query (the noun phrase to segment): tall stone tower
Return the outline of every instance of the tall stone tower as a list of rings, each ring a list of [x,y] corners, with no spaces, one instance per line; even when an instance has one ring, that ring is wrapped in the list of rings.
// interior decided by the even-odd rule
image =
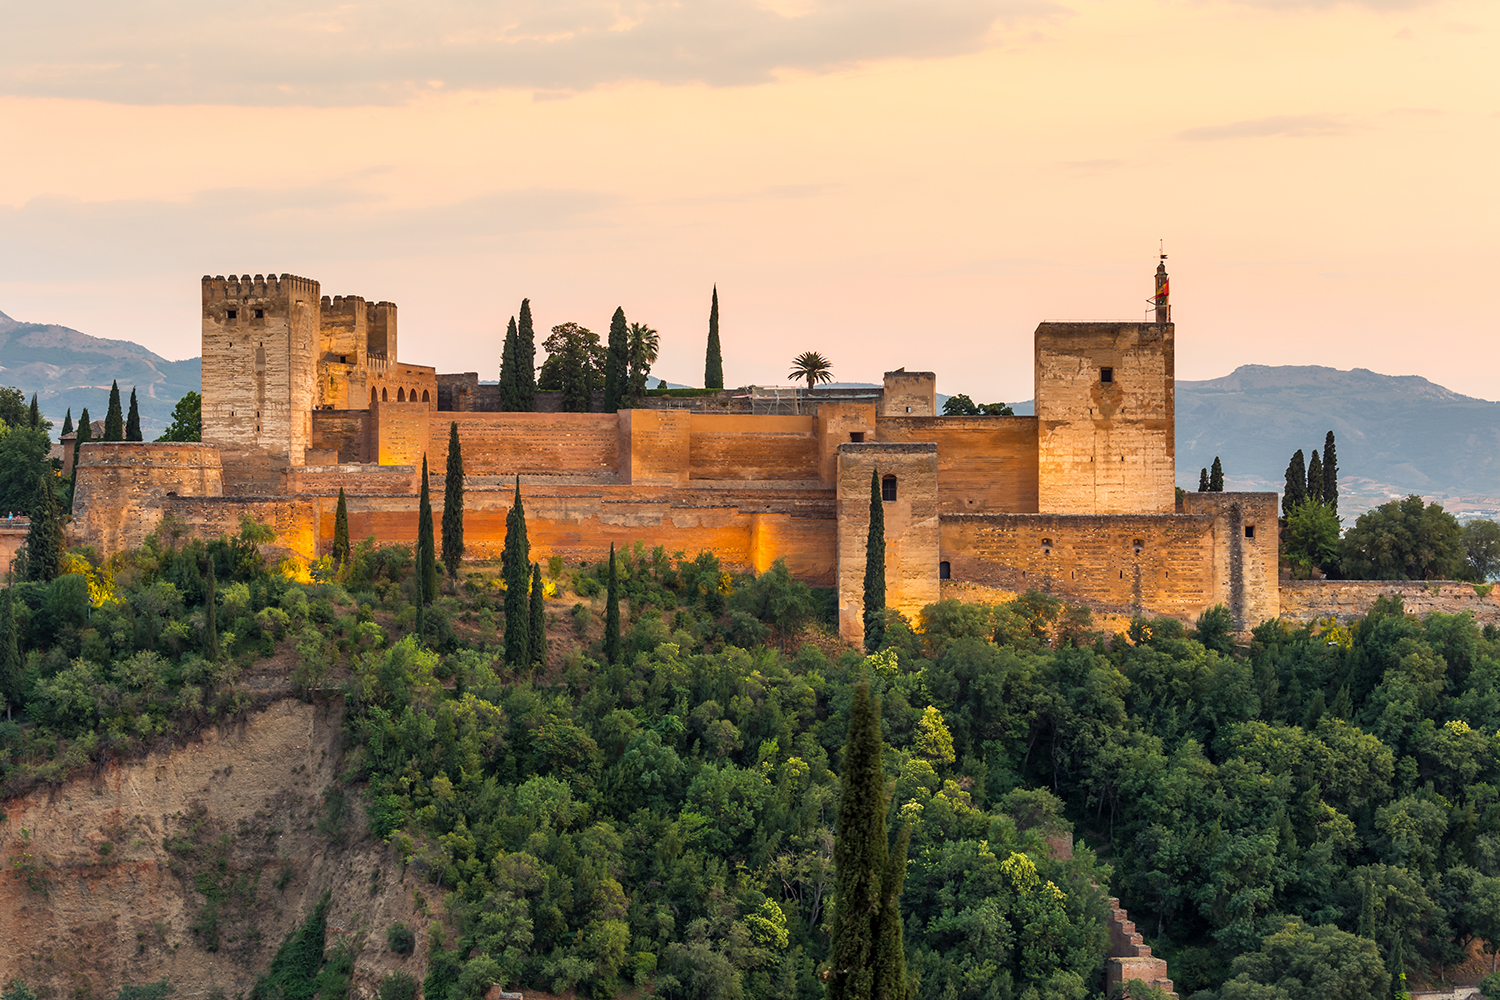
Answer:
[[[1088,514],[1169,513],[1175,510],[1175,472],[1174,325],[1170,323],[1164,263],[1156,275],[1156,322],[1041,323],[1035,331],[1035,410],[1038,421],[1038,503],[1040,513]]]
[[[226,459],[226,470],[233,457],[299,466],[311,441],[311,414],[315,401],[320,332],[320,289],[317,281],[286,274],[202,278],[202,442],[219,446]]]

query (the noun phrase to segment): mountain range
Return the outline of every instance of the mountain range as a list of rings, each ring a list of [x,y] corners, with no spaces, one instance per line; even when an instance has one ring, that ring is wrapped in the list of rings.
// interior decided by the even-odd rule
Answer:
[[[1335,432],[1341,483],[1340,511],[1347,527],[1362,511],[1413,492],[1439,502],[1459,517],[1500,516],[1500,403],[1461,395],[1418,376],[1389,376],[1358,368],[1348,371],[1325,367],[1247,365],[1217,379],[1176,383],[1176,442],[1179,485],[1195,490],[1200,468],[1221,457],[1228,490],[1282,490],[1288,461],[1295,450],[1321,449],[1328,430]],[[0,312],[0,384],[16,385],[28,397],[37,392],[43,412],[58,425],[69,407],[76,422],[84,405],[94,419],[103,419],[111,379],[118,379],[124,398],[136,386],[144,434],[149,441],[166,427],[175,401],[201,384],[201,358],[170,362],[132,341],[100,339],[60,325],[17,322]],[[1017,413],[1031,413],[1029,401],[1014,404]]]

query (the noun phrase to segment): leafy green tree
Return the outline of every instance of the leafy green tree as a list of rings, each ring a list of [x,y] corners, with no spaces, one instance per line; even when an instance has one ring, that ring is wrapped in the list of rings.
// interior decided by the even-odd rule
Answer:
[[[563,394],[563,410],[570,412],[590,412],[592,405],[592,394],[602,378],[605,362],[605,354],[598,335],[572,322],[555,326],[543,346],[549,354],[542,366],[538,382],[539,389],[559,391]]]
[[[1342,546],[1341,570],[1345,578],[1399,580],[1464,579],[1474,575],[1462,542],[1462,530],[1457,520],[1436,503],[1424,505],[1422,498],[1414,495],[1400,501],[1392,501],[1362,515],[1345,535]]]
[[[542,577],[539,563],[533,563],[532,567],[531,588],[529,610],[529,624],[530,628],[529,649],[532,661],[536,665],[545,666],[548,647],[546,635],[545,586]]]
[[[535,397],[538,386],[535,359],[535,340],[532,316],[529,299],[523,299],[520,309],[518,327],[516,357],[516,382],[518,389],[518,397],[521,412],[533,412],[535,408]]]
[[[1207,467],[1200,468],[1200,477],[1197,492],[1201,493],[1210,492],[1210,487],[1209,472]]]
[[[1209,474],[1209,482],[1208,484],[1210,492],[1224,492],[1224,481],[1222,465],[1219,456],[1215,456]]]
[[[66,548],[62,518],[56,495],[51,483],[52,476],[41,475],[35,483],[36,499],[32,506],[26,543],[26,578],[33,581],[48,582],[61,575]]]
[[[39,477],[54,481],[55,477],[47,457],[52,444],[46,430],[21,426],[12,428],[0,435],[0,516],[12,512],[31,514],[38,497],[36,486]]]
[[[879,649],[885,635],[886,582],[885,577],[885,543],[882,489],[878,469],[872,469],[871,490],[863,594],[863,628],[865,648],[869,653]]]
[[[719,326],[719,310],[716,283],[713,287],[705,365],[704,387],[708,389],[724,389],[724,381]]]
[[[1295,917],[1264,939],[1258,950],[1236,957],[1231,968],[1232,979],[1220,991],[1221,1000],[1249,1000],[1253,998],[1277,996],[1292,1000],[1385,1000],[1388,983],[1386,968],[1373,941],[1345,932],[1332,925],[1309,927]],[[1277,989],[1274,994],[1258,990],[1257,986]]]
[[[1488,519],[1475,519],[1463,525],[1461,538],[1468,559],[1478,579],[1487,581],[1500,573],[1500,524]]]
[[[817,384],[833,382],[833,377],[829,360],[820,353],[808,351],[794,357],[788,378],[806,382],[809,393]]]
[[[283,943],[274,958],[265,976],[257,982],[251,993],[253,1000],[312,1000],[318,988],[318,975],[325,961],[326,921],[331,895],[325,892],[304,922]]]
[[[437,560],[433,514],[430,499],[429,473],[427,459],[424,452],[419,500],[419,516],[417,550],[417,573],[421,591],[421,605],[431,604],[436,592],[438,583]]]
[[[143,440],[136,391],[135,387],[132,387],[128,413],[125,429],[125,440],[138,442]]]
[[[515,317],[510,317],[503,345],[499,382],[500,409],[504,412],[522,412],[523,405],[521,379],[519,371],[519,337]]]
[[[614,543],[612,543],[609,557],[607,583],[606,612],[603,641],[603,654],[607,662],[613,664],[619,662],[621,650],[621,630],[619,600],[619,584]]]
[[[1292,512],[1307,498],[1306,485],[1307,481],[1304,454],[1299,448],[1292,457],[1286,471],[1282,505],[1283,519],[1289,518]]]
[[[629,329],[629,371],[627,396],[630,401],[638,401],[644,394],[652,365],[657,361],[660,345],[659,332],[645,324],[632,322]]]
[[[502,571],[506,584],[505,605],[505,637],[506,661],[517,669],[523,669],[531,663],[529,605],[530,560],[525,513],[517,475],[513,503],[507,519],[507,531],[502,557]]]
[[[190,390],[174,404],[170,422],[164,432],[156,440],[160,442],[196,442],[201,440],[202,425],[201,406],[201,397],[198,392]]]
[[[1235,620],[1233,614],[1227,606],[1221,603],[1208,608],[1199,616],[1192,636],[1206,648],[1227,655],[1232,654],[1234,649]]]
[[[629,384],[629,327],[622,307],[617,307],[611,319],[603,376],[604,382],[604,413],[614,413],[623,407]]]
[[[1282,555],[1292,568],[1294,576],[1305,579],[1310,578],[1313,570],[1331,567],[1338,561],[1340,524],[1337,516],[1329,506],[1308,498],[1292,511],[1287,519],[1287,527]]]
[[[450,586],[456,587],[457,575],[465,549],[463,516],[464,512],[464,472],[461,448],[456,421],[451,421],[450,426],[444,497],[444,512],[442,518],[442,559],[450,580]]]
[[[339,491],[335,517],[332,550],[332,556],[341,567],[348,563],[350,555],[350,543],[348,521],[347,500],[342,485]]]
[[[124,440],[124,420],[120,395],[117,380],[112,382],[104,425],[104,432],[103,441],[108,442],[118,442]]]
[[[1321,459],[1318,449],[1314,449],[1308,462],[1307,471],[1307,496],[1310,501],[1321,504],[1323,500],[1323,492],[1324,480]]]
[[[10,427],[26,426],[29,422],[29,416],[24,395],[20,389],[13,386],[0,387],[0,421]]]
[[[11,717],[12,708],[20,704],[23,691],[23,683],[18,631],[14,605],[15,598],[10,587],[0,592],[0,697],[6,701],[7,720]]]
[[[1334,432],[1330,429],[1326,434],[1322,457],[1322,469],[1324,479],[1322,497],[1323,502],[1333,510],[1336,515],[1338,508],[1338,467]]]
[[[974,416],[978,415],[997,416],[1014,416],[1014,409],[1003,402],[983,404],[977,404],[966,394],[957,394],[946,399],[943,406],[943,414],[951,416]]]

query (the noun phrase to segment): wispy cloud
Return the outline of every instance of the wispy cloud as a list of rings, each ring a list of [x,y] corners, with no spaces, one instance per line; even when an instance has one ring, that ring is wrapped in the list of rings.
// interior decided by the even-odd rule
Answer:
[[[1191,128],[1178,133],[1177,138],[1189,141],[1206,141],[1245,138],[1284,137],[1314,137],[1340,135],[1350,130],[1345,116],[1329,114],[1306,114],[1273,116],[1218,125]]]

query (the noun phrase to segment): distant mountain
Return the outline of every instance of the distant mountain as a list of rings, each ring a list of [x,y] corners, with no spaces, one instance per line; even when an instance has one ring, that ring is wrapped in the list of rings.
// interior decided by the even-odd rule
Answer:
[[[170,421],[172,408],[185,392],[199,389],[201,382],[201,358],[170,362],[132,341],[100,339],[60,325],[18,322],[0,312],[0,384],[20,387],[28,399],[35,392],[44,415],[60,430],[65,412],[70,408],[76,424],[83,407],[88,407],[92,419],[102,419],[106,411],[111,380],[119,380],[123,406],[128,407],[130,387],[136,388],[144,438],[151,440],[162,432]]]

